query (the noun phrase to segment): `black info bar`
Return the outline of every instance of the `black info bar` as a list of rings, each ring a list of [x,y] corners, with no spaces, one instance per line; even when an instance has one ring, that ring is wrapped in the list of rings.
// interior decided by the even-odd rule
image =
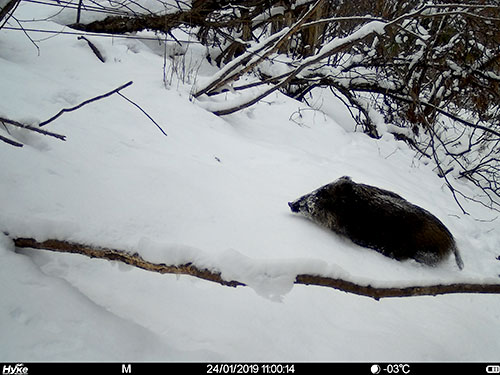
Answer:
[[[86,373],[101,373],[113,375],[135,375],[159,373],[167,373],[212,374],[218,375],[229,374],[285,374],[296,375],[313,373],[383,375],[408,375],[427,374],[431,371],[438,371],[442,373],[460,373],[464,371],[468,374],[500,374],[500,363],[459,362],[412,362],[404,363],[372,362],[368,363],[358,362],[354,363],[342,362],[209,362],[22,362],[24,363],[1,363],[2,375],[70,374],[79,371]]]

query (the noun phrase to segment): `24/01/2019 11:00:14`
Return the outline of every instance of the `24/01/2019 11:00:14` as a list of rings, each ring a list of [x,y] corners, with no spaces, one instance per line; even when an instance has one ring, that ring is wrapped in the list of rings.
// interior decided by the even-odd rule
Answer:
[[[295,371],[295,364],[226,364],[207,364],[207,374],[276,374],[293,374]]]

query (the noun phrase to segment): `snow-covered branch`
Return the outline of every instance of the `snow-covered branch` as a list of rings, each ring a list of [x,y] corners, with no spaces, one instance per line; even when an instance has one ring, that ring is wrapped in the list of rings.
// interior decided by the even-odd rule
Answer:
[[[17,248],[26,248],[84,255],[88,257],[115,261],[146,270],[163,274],[187,275],[231,287],[246,286],[245,283],[235,280],[225,280],[218,271],[198,267],[192,263],[187,263],[179,265],[170,265],[155,263],[146,260],[137,253],[132,254],[124,251],[113,249],[89,246],[89,245],[51,239],[40,242],[32,238],[16,238],[12,240]],[[323,286],[362,296],[368,297],[378,300],[382,298],[395,297],[432,296],[455,293],[477,293],[500,294],[500,284],[494,283],[460,283],[402,287],[396,285],[389,287],[379,287],[358,283],[348,280],[318,275],[306,274],[300,274],[295,277],[295,284]]]
[[[0,117],[0,122],[7,131],[8,133],[8,129],[7,125],[15,127],[20,128],[47,136],[53,137],[57,139],[65,141],[66,137],[60,134],[48,131],[17,121],[2,117]],[[22,147],[23,144],[15,140],[8,137],[0,136],[0,140],[6,143],[16,147]]]
[[[235,81],[244,74],[250,71],[278,50],[293,34],[297,32],[304,23],[322,4],[325,0],[318,0],[305,14],[302,18],[297,21],[292,27],[283,29],[281,32],[274,34],[263,43],[263,47],[259,47],[253,51],[253,49],[242,55],[234,61],[226,66],[214,79],[207,83],[194,94],[194,98],[210,92],[210,90],[214,91]],[[237,70],[231,74],[230,74],[233,70]],[[262,54],[258,53],[264,50]]]

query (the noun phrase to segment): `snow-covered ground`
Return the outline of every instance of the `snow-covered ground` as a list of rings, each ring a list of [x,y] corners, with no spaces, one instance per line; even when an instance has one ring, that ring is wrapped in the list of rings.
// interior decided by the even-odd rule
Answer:
[[[496,295],[453,295],[375,300],[326,288],[292,285],[297,273],[315,273],[379,286],[401,286],[459,282],[500,282],[500,226],[497,215],[479,205],[464,203],[471,215],[463,215],[441,179],[408,148],[388,134],[378,142],[353,131],[353,123],[341,105],[328,96],[318,98],[315,111],[278,93],[247,110],[221,118],[205,110],[212,104],[190,100],[191,85],[217,72],[202,60],[204,48],[192,43],[186,55],[164,65],[163,47],[153,40],[90,37],[107,59],[101,64],[84,40],[78,40],[76,35],[29,33],[36,46],[21,31],[2,29],[0,33],[0,116],[35,125],[61,110],[134,81],[122,94],[142,107],[169,135],[165,136],[140,110],[116,94],[61,116],[44,129],[68,136],[65,142],[11,127],[0,127],[0,134],[26,144],[20,149],[0,142],[0,361],[104,360],[213,361],[499,361],[500,357],[500,298]],[[353,244],[290,212],[287,202],[343,175],[396,192],[439,217],[456,237],[466,268],[459,272],[452,258],[432,269],[412,261],[398,262]],[[12,237],[56,238],[137,252],[149,261],[171,264],[190,263],[220,271],[225,279],[245,282],[249,287],[229,288],[187,276],[161,275],[112,262],[73,255],[16,248],[4,231]],[[47,20],[35,21],[56,13],[52,7],[22,3],[15,16],[31,29],[60,30],[73,14],[67,11]],[[473,196],[475,188],[457,180],[461,190]],[[229,93],[226,100],[239,100]]]

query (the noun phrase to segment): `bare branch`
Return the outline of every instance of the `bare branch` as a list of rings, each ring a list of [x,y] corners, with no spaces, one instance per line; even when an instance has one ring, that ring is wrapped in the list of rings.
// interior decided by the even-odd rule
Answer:
[[[0,123],[1,121],[4,125],[6,124],[25,129],[42,134],[43,135],[49,136],[65,141],[66,137],[63,135],[37,128],[20,122],[5,118],[1,117],[0,118]]]
[[[73,107],[65,108],[61,110],[55,115],[47,120],[44,121],[39,124],[40,127],[44,126],[53,121],[65,113],[77,110],[86,105],[96,101],[110,96],[115,93],[117,93],[122,90],[131,85],[134,82],[130,81],[129,82],[117,88],[106,93],[87,100]]]
[[[16,147],[23,147],[23,144],[20,143],[6,137],[0,135],[0,140],[6,143]]]
[[[467,293],[500,294],[500,284],[484,284],[464,283],[440,284],[425,286],[397,287],[374,287],[370,285],[361,285],[345,280],[319,276],[315,275],[298,275],[296,282],[298,284],[322,286],[337,289],[345,292],[373,298],[378,301],[380,298],[397,297],[432,296],[447,294]]]
[[[127,101],[133,105],[137,108],[148,118],[149,118],[164,135],[167,136],[167,134],[157,122],[143,109],[136,103],[127,97],[122,94],[123,93],[118,92],[118,96],[119,95]]]

